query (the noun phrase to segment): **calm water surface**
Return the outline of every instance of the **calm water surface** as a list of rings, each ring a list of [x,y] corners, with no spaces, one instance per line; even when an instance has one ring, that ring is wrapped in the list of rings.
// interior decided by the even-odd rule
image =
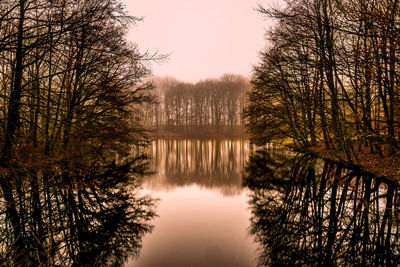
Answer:
[[[319,159],[311,155],[297,154],[281,147],[269,147],[254,151],[245,140],[160,140],[153,142],[151,168],[157,173],[144,181],[144,191],[159,199],[157,210],[159,217],[154,220],[154,231],[144,236],[141,250],[138,259],[129,261],[127,266],[145,267],[168,266],[355,266],[400,266],[400,191],[397,183],[374,177],[357,169],[348,169],[340,164]]]
[[[126,266],[146,267],[171,266],[177,267],[182,266],[256,266],[256,246],[249,232],[251,212],[248,207],[249,196],[249,190],[242,185],[242,173],[249,156],[249,143],[245,140],[193,140],[157,140],[153,142],[151,153],[152,157],[151,169],[157,173],[144,180],[143,190],[159,200],[157,210],[158,217],[153,221],[154,229],[152,233],[145,236],[139,258],[128,262]]]
[[[18,198],[13,202],[0,196],[0,266],[55,266],[127,266],[131,267],[234,266],[400,266],[400,188],[396,182],[378,178],[357,169],[348,169],[340,164],[319,159],[311,155],[297,154],[278,146],[270,146],[257,150],[251,149],[247,140],[154,140],[150,153],[150,168],[155,174],[141,178],[141,172],[146,164],[144,157],[132,157],[121,165],[110,164],[87,170],[69,168],[56,164],[57,170],[38,173],[35,179],[22,176],[16,191]],[[15,220],[11,221],[7,207],[15,206]],[[12,230],[19,227],[24,234],[15,237]]]

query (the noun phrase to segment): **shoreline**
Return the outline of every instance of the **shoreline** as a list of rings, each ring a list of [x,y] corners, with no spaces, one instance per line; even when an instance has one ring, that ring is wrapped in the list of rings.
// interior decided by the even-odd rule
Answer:
[[[361,172],[373,175],[377,178],[385,179],[400,185],[400,154],[396,154],[392,156],[381,156],[377,154],[366,152],[357,152],[357,159],[353,158],[354,162],[349,162],[346,158],[345,152],[337,152],[326,149],[324,146],[315,146],[308,149],[301,148],[289,145],[281,145],[283,146],[297,152],[302,153],[309,153],[319,158],[341,164],[345,167],[360,171]],[[279,142],[276,143],[280,144]]]
[[[315,155],[320,158],[333,161],[344,165],[344,166],[359,170],[365,173],[371,174],[378,178],[383,178],[400,185],[400,155],[388,156],[380,156],[376,154],[371,153],[363,152],[358,153],[358,159],[354,159],[356,162],[349,162],[345,160],[341,156],[344,152],[335,153],[325,149],[322,147],[314,147],[308,152]]]
[[[366,174],[370,174],[378,178],[386,180],[400,185],[400,153],[393,156],[380,156],[377,154],[365,152],[358,152],[358,159],[353,158],[354,162],[350,162],[346,160],[346,156],[344,152],[337,152],[331,151],[321,146],[316,146],[306,149],[287,144],[281,144],[283,143],[276,140],[269,143],[270,144],[277,144],[285,148],[298,153],[309,153],[321,159],[333,162],[338,164],[342,164],[344,167],[359,171]]]

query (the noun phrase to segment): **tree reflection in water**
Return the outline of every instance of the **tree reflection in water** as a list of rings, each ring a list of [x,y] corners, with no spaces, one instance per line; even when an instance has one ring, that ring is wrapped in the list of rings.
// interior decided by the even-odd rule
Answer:
[[[172,189],[186,186],[197,185],[203,188],[215,190],[227,196],[240,195],[243,189],[242,178],[242,171],[249,154],[249,141],[242,139],[217,139],[160,139],[153,141],[150,153],[152,159],[150,169],[157,173],[157,175],[146,181],[148,187],[155,189],[162,187],[164,189]]]
[[[28,175],[19,171],[13,174],[20,179],[14,189],[18,198],[14,204],[18,211],[17,218],[23,234],[17,238],[12,234],[15,225],[10,221],[10,217],[6,210],[7,203],[1,198],[0,251],[0,266],[88,266],[121,265],[127,258],[138,254],[141,246],[142,237],[153,228],[149,221],[155,216],[154,207],[154,201],[148,196],[138,196],[136,190],[138,186],[135,182],[135,176],[143,171],[142,159],[137,159],[118,167],[114,163],[105,167],[93,169],[64,171],[58,166],[56,171],[38,172],[38,175]]]
[[[370,175],[354,170],[347,169],[338,164],[319,160],[309,155],[296,155],[292,153],[273,150],[262,150],[253,154],[247,167],[244,179],[251,188],[250,205],[252,213],[251,222],[251,232],[260,245],[259,266],[286,265],[290,266],[301,265],[347,266],[351,265],[378,266],[396,266],[400,264],[399,206],[400,200],[397,186],[393,183],[375,178]]]

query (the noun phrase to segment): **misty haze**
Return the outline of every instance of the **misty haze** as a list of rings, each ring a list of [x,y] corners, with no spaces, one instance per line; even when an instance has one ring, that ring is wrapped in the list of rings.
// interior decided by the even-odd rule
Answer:
[[[400,266],[400,2],[396,0],[152,0],[140,1],[118,0],[0,0],[0,266],[51,266],[199,267],[314,266]]]

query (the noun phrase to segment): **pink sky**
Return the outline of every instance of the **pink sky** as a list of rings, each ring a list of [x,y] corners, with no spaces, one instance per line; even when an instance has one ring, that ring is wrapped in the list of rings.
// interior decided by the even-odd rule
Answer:
[[[144,16],[144,21],[132,28],[129,34],[129,39],[137,44],[143,50],[157,51],[162,54],[170,54],[168,61],[160,64],[152,64],[153,75],[170,75],[184,81],[193,82],[210,77],[217,77],[225,73],[235,73],[250,76],[252,65],[258,62],[258,53],[265,44],[264,35],[267,24],[262,15],[254,10],[259,2],[265,6],[272,5],[278,0],[123,0],[130,14],[139,17]]]

